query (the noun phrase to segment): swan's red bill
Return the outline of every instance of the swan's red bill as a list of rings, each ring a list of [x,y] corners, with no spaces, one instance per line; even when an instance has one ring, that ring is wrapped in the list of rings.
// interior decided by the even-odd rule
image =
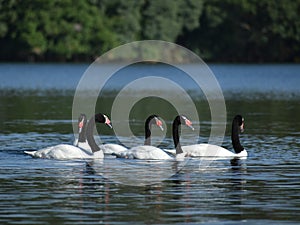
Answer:
[[[240,132],[244,132],[244,121],[240,126]]]
[[[163,125],[162,121],[156,118],[155,118],[156,120],[156,124],[163,132],[163,128],[162,123]]]
[[[193,131],[194,129],[192,125],[192,122],[190,120],[186,119],[185,118],[185,122],[186,126],[190,127]]]
[[[112,127],[112,125],[110,119],[105,115],[104,114],[105,120],[105,124],[109,126],[111,129]]]
[[[78,125],[79,131],[80,134],[82,130],[84,125],[84,119],[80,121]]]

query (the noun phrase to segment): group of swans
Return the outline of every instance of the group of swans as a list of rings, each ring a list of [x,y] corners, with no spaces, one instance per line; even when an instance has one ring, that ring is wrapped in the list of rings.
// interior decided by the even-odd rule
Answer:
[[[140,146],[137,146],[127,150],[117,153],[112,154],[115,155],[120,158],[129,158],[147,160],[156,160],[174,159],[174,156],[163,150],[159,148],[150,145],[150,137],[151,133],[150,128],[151,124],[152,123],[148,124],[146,119],[145,128],[145,141],[144,145]],[[191,121],[187,119],[188,118],[182,115],[177,115],[173,122],[173,127],[172,131],[174,136],[178,137],[178,140],[174,141],[174,145],[175,143],[176,150],[175,154],[176,158],[183,158],[185,153],[183,153],[179,143],[179,134],[178,129],[179,125],[183,124],[193,129]],[[156,115],[153,117],[157,119]]]
[[[181,159],[185,157],[243,157],[247,157],[247,151],[244,149],[239,140],[239,132],[243,132],[244,126],[244,118],[239,115],[235,116],[232,123],[232,132],[231,137],[234,153],[220,146],[209,144],[197,144],[185,146],[181,146],[180,142],[179,131],[178,129],[180,125],[185,125],[190,128],[193,129],[191,121],[184,115],[179,115],[175,117],[172,126],[172,131],[174,146],[173,150],[160,149],[151,145],[151,129],[152,125],[156,125],[163,131],[162,123],[157,115],[150,115],[145,122],[145,140],[144,145],[138,146],[128,149],[122,145],[114,144],[107,144],[97,145],[93,135],[94,128],[96,123],[102,123],[112,128],[111,122],[107,116],[101,113],[98,113],[90,118],[88,122],[85,115],[81,114],[78,120],[78,139],[75,140],[73,145],[65,144],[61,144],[34,151],[26,151],[24,152],[36,158],[59,159],[71,159],[94,158],[103,158],[105,154],[110,154],[120,158],[125,158],[147,160],[160,160]]]
[[[239,138],[239,132],[243,132],[244,130],[244,118],[240,115],[236,115],[233,120],[232,123],[231,135],[232,147],[233,145],[234,152],[228,150],[220,146],[209,144],[204,143],[184,146],[182,146],[182,151],[187,154],[185,156],[196,157],[232,157],[230,158],[235,157],[243,158],[247,157],[247,152],[241,144]],[[177,133],[173,133],[174,144],[175,143],[179,143],[180,146],[179,139]],[[166,149],[164,150],[172,154],[175,154],[175,150],[168,150]]]

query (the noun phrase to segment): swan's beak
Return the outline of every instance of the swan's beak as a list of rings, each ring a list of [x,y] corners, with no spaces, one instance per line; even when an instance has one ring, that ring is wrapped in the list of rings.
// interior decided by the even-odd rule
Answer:
[[[110,120],[106,115],[104,115],[105,119],[105,124],[111,128],[113,128]]]
[[[107,123],[105,124],[111,128],[113,128],[111,123]]]
[[[162,130],[160,131],[164,131],[164,130],[163,126],[159,126],[159,128]]]
[[[113,128],[110,120],[107,118],[105,122],[105,124],[111,128]]]
[[[83,120],[79,122],[78,127],[78,129],[79,127],[78,132],[81,133],[84,125],[84,121]]]
[[[243,133],[244,131],[244,121],[241,126],[240,124],[240,132]]]
[[[162,125],[162,121],[156,118],[155,117],[156,121],[156,125],[161,129],[162,132],[164,129]]]
[[[192,123],[190,120],[186,119],[185,122],[186,126],[190,127],[193,131],[194,130],[194,126],[193,128]]]

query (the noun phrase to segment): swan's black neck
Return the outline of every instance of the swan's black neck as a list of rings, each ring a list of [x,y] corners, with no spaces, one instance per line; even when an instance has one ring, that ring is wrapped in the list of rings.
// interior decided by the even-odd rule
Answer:
[[[158,116],[155,115],[152,115],[148,117],[145,122],[145,138],[144,145],[151,145],[151,127],[153,123],[154,125],[154,121],[153,119]]]
[[[95,141],[93,132],[94,130],[95,124],[96,122],[101,123],[105,123],[105,119],[103,115],[101,114],[97,114],[94,116],[92,116],[88,123],[86,131],[86,135],[89,146],[90,146],[93,153],[99,151],[100,149],[98,145],[97,145]]]
[[[79,119],[78,121],[78,125],[82,120],[83,124],[81,130],[80,134],[79,132],[78,142],[85,142],[86,140],[86,127],[87,121],[86,116],[82,114]]]
[[[179,126],[181,123],[181,121],[180,116],[178,116],[174,119],[172,127],[173,140],[176,151],[176,155],[179,154],[183,153],[180,142],[179,135]]]
[[[82,130],[80,134],[79,132],[78,142],[85,142],[86,140],[86,127],[82,128]]]
[[[241,144],[239,138],[239,133],[240,127],[242,124],[242,117],[238,116],[236,116],[233,121],[232,124],[232,131],[231,136],[232,144],[236,154],[237,154],[244,150],[244,148]]]

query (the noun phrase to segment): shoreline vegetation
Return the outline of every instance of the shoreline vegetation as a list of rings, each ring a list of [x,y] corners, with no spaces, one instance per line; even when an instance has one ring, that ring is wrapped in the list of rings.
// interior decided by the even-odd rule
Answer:
[[[206,62],[221,63],[300,63],[300,25],[299,20],[300,0],[281,0],[277,1],[263,0],[249,0],[244,1],[234,0],[168,0],[164,1],[152,0],[135,1],[119,0],[86,1],[58,0],[43,0],[23,1],[7,0],[0,2],[0,62],[91,62],[104,53],[120,45],[141,40],[161,40],[178,44],[189,49],[198,55]],[[184,57],[179,56],[170,51],[165,53],[165,57],[177,63],[185,63]]]

